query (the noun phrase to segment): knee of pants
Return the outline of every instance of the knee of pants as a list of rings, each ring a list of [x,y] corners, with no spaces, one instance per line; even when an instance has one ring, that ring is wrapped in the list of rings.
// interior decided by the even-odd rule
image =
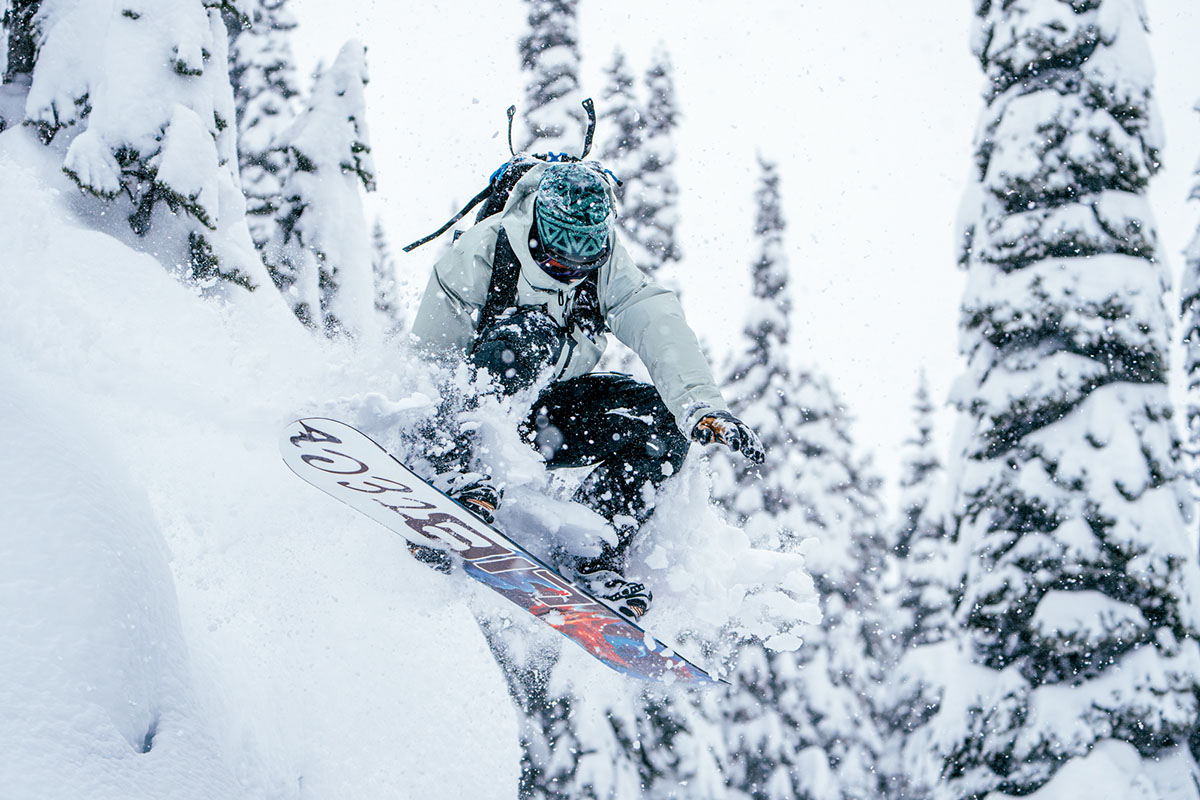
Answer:
[[[470,359],[474,366],[488,370],[505,394],[511,394],[531,385],[542,371],[557,362],[565,345],[565,332],[544,312],[534,309],[518,311],[497,321],[488,329],[480,333],[471,351]]]
[[[682,435],[670,420],[669,425],[659,426],[645,442],[645,453],[647,459],[658,463],[660,468],[652,473],[651,480],[656,484],[676,473],[680,470],[686,458],[690,445],[688,439]]]

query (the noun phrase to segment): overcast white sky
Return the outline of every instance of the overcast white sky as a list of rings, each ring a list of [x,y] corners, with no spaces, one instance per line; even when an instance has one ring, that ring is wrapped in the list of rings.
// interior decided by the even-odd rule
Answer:
[[[738,345],[752,248],[751,223],[756,151],[780,164],[792,275],[795,359],[826,370],[852,410],[859,445],[877,451],[877,465],[890,479],[895,473],[895,449],[911,432],[910,407],[918,370],[927,369],[936,401],[943,401],[963,365],[957,353],[957,312],[963,281],[955,266],[956,215],[971,163],[971,141],[980,109],[981,73],[969,50],[972,2],[962,0],[917,4],[880,0],[834,3],[823,0],[769,0],[735,5],[721,0],[650,0],[637,4],[580,0],[584,92],[595,96],[602,113],[603,67],[619,45],[639,74],[659,42],[672,54],[682,118],[676,172],[682,189],[680,235],[686,261],[677,274],[692,323],[719,355]],[[523,0],[292,1],[301,26],[294,45],[303,70],[332,60],[344,39],[359,38],[369,49],[368,113],[380,186],[370,205],[382,218],[401,267],[421,287],[438,248],[434,244],[403,256],[398,248],[437,227],[474,194],[506,156],[504,109],[525,99],[515,44],[526,28]],[[1158,73],[1158,96],[1167,132],[1166,167],[1151,189],[1164,255],[1177,276],[1184,247],[1200,221],[1200,204],[1186,204],[1200,147],[1200,117],[1191,108],[1200,98],[1200,9],[1193,3],[1147,0]],[[950,414],[942,414],[940,438],[948,439]]]

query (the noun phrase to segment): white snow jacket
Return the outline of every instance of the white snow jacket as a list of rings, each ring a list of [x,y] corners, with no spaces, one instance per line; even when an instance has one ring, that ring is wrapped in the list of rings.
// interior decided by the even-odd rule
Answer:
[[[582,280],[564,283],[544,273],[534,261],[528,247],[535,191],[544,165],[533,166],[515,186],[504,210],[469,228],[435,264],[412,330],[428,353],[468,352],[474,341],[478,313],[487,299],[497,238],[502,225],[520,265],[516,303],[519,308],[540,308],[565,327]],[[687,323],[677,297],[640,271],[619,241],[615,241],[610,259],[598,272],[598,296],[601,314],[612,332],[642,359],[654,384],[681,431],[689,437],[697,421],[714,410],[728,410],[693,332]],[[593,370],[608,343],[603,333],[591,336],[580,327],[567,331],[568,342],[555,367],[555,379],[573,378]]]

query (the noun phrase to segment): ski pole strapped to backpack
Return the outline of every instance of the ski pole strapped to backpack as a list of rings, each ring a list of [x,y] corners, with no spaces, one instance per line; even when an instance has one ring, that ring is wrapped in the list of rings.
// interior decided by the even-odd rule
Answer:
[[[476,217],[476,223],[504,209],[514,187],[530,168],[539,163],[582,162],[590,152],[596,125],[596,116],[592,99],[588,98],[581,102],[589,118],[582,153],[577,157],[564,153],[516,154],[512,145],[512,127],[516,107],[511,105],[507,111],[508,123],[508,139],[511,158],[493,172],[486,187],[471,199],[463,209],[433,233],[404,247],[403,251],[408,252],[439,237],[481,203],[484,203]],[[589,167],[620,185],[619,179],[597,162],[587,162]]]

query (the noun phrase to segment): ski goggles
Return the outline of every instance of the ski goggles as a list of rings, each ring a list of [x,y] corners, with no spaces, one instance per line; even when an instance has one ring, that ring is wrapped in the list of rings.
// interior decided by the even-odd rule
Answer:
[[[562,281],[571,281],[585,277],[606,263],[610,254],[607,247],[601,254],[585,262],[570,261],[547,254],[535,261],[539,267],[550,276]]]

